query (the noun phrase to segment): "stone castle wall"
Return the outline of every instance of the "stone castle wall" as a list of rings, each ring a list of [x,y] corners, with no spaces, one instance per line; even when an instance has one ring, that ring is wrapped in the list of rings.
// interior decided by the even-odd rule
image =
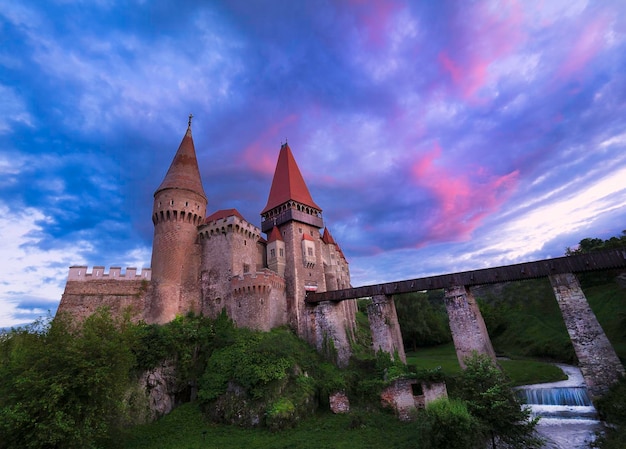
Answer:
[[[75,269],[73,279],[67,281],[57,313],[62,314],[70,314],[78,320],[82,320],[103,307],[109,308],[112,314],[120,316],[124,311],[129,311],[135,319],[142,319],[147,304],[147,300],[152,290],[150,281],[146,279],[124,280],[129,278],[128,269],[125,277],[113,277],[110,273],[108,277],[91,277],[80,274]],[[87,267],[72,267],[82,269]]]
[[[235,277],[231,280],[232,295],[225,305],[228,314],[239,327],[246,327],[257,330],[268,331],[272,328],[287,324],[287,315],[285,297],[285,286],[284,279],[268,269],[263,271]]]

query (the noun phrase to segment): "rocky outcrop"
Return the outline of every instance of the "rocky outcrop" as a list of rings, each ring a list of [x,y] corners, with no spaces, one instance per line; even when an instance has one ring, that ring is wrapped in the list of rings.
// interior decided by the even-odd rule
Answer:
[[[172,411],[176,404],[176,396],[178,392],[178,386],[174,364],[167,360],[157,367],[143,373],[139,381],[140,386],[145,389],[145,392],[148,399],[148,404],[153,420],[165,415]]]
[[[330,395],[329,400],[330,410],[335,414],[342,414],[349,413],[350,409],[350,403],[348,398],[344,392],[336,392]]]

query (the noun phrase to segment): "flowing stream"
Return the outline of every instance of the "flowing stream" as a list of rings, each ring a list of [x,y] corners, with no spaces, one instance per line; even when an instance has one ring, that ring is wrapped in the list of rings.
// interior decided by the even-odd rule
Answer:
[[[573,366],[557,364],[568,376],[567,380],[557,382],[522,386],[517,389],[519,395],[531,409],[534,416],[542,416],[538,426],[539,433],[548,440],[544,448],[549,449],[579,449],[588,448],[595,437],[595,432],[602,430],[602,423],[598,419],[596,411],[589,398],[584,381],[579,369]]]

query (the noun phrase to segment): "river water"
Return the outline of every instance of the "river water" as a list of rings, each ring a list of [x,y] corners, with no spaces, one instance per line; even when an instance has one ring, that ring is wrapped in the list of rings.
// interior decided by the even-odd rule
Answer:
[[[584,381],[580,371],[577,367],[561,364],[557,364],[568,376],[568,380],[550,383],[522,386],[517,388],[531,409],[534,416],[542,416],[538,426],[538,432],[547,440],[544,449],[587,449],[595,438],[595,433],[602,430],[602,423],[598,419],[596,411],[588,397]]]

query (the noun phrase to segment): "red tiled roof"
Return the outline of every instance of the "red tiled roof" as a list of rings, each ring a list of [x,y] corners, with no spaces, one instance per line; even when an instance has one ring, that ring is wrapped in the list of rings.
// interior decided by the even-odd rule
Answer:
[[[160,191],[166,189],[184,189],[192,191],[199,194],[206,199],[206,195],[203,188],[197,161],[194,144],[191,132],[191,126],[189,126],[174,157],[165,177],[160,185],[155,192],[155,196]]]
[[[322,241],[327,244],[333,244],[337,245],[329,230],[325,226],[323,235],[322,237]]]
[[[245,218],[235,209],[222,209],[224,210],[219,210],[206,217],[204,221],[206,223],[217,220],[226,218],[231,216],[235,216],[245,221]]]
[[[322,210],[313,200],[300,171],[289,146],[285,143],[281,147],[267,203],[261,214],[264,214],[275,207],[287,202],[293,200],[316,209]]]
[[[307,234],[303,234],[303,240],[315,241],[314,240],[314,238]]]
[[[274,226],[268,237],[268,243],[270,243],[274,241],[283,241],[282,235],[280,233],[277,226]]]

